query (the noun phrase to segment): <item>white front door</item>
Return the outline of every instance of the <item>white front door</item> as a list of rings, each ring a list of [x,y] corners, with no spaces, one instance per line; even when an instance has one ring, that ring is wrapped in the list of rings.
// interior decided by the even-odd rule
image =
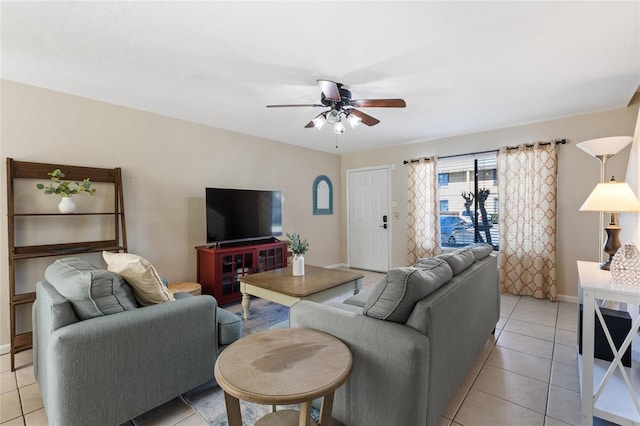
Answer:
[[[391,230],[391,223],[389,211],[389,181],[390,171],[388,167],[354,170],[347,171],[348,189],[348,239],[349,267],[375,271],[388,272],[390,258],[389,253]]]

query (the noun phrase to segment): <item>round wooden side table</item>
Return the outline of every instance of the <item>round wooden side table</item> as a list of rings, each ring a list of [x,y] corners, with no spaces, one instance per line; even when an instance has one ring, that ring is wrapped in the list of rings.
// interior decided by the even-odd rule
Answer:
[[[275,424],[308,425],[316,424],[311,418],[311,403],[313,399],[323,397],[320,415],[320,425],[325,426],[331,425],[334,393],[347,379],[352,370],[352,356],[347,346],[334,336],[314,330],[297,328],[273,329],[247,336],[233,343],[222,352],[217,359],[214,370],[216,379],[224,393],[229,426],[242,426],[239,399],[263,405],[274,405],[301,404],[301,412],[290,410],[274,411],[259,419],[256,426]]]
[[[183,292],[187,292],[193,295],[201,295],[201,286],[199,283],[191,282],[177,282],[168,284],[168,289],[173,293]]]

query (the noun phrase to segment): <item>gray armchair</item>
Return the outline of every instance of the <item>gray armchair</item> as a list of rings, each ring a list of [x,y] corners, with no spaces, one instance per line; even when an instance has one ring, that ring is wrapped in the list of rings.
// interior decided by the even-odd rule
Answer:
[[[213,379],[214,364],[217,356],[216,300],[210,296],[192,296],[185,293],[177,295],[176,301],[126,311],[84,320],[79,319],[69,300],[64,297],[47,281],[37,283],[37,297],[33,307],[34,353],[34,365],[35,375],[40,387],[49,424],[55,426],[118,425],[168,401],[189,390]]]

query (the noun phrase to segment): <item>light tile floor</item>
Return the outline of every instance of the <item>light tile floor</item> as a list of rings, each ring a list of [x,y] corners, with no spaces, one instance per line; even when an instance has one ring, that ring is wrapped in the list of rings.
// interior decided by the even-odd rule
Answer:
[[[549,301],[503,294],[501,298],[501,314],[495,335],[490,338],[456,394],[445,410],[438,426],[526,425],[551,426],[580,424],[580,393],[576,352],[577,308],[573,303]],[[25,425],[46,425],[46,416],[43,409],[38,386],[33,376],[32,355],[30,350],[17,355],[17,371],[10,372],[9,355],[0,355],[0,422],[2,426]],[[205,425],[204,421],[178,398],[137,418],[139,425]],[[365,286],[375,284],[381,275],[366,273]]]

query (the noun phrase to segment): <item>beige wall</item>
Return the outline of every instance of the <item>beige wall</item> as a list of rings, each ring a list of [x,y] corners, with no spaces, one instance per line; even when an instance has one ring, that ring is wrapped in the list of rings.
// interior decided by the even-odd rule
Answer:
[[[6,158],[11,156],[15,160],[101,167],[121,167],[123,174],[126,216],[129,251],[147,257],[169,281],[196,280],[196,260],[194,246],[205,243],[204,188],[208,186],[281,190],[283,195],[283,225],[285,232],[298,232],[310,240],[310,249],[305,258],[311,264],[330,265],[342,262],[340,238],[341,185],[339,156],[301,148],[69,95],[2,80],[1,85],[1,126],[0,153],[2,164],[0,190],[1,219],[0,278],[0,350],[9,343],[6,198]],[[312,181],[320,174],[325,174],[332,180],[334,188],[334,216],[312,216]],[[20,315],[21,327],[30,329],[29,314],[27,310]],[[33,291],[35,284],[31,278],[21,291]]]
[[[406,212],[407,202],[407,170],[403,160],[424,156],[443,156],[495,149],[506,145],[510,146],[542,140],[566,139],[568,144],[559,146],[558,195],[558,216],[557,273],[558,294],[577,297],[577,279],[576,260],[598,260],[598,214],[577,211],[600,179],[600,162],[576,147],[576,143],[593,138],[622,135],[633,135],[638,109],[636,104],[628,108],[581,116],[419,143],[404,145],[345,156],[342,157],[342,176],[350,169],[390,164],[394,167],[391,177],[392,197],[399,205],[391,212],[398,212],[398,220],[392,220],[392,266],[406,266],[407,252]],[[608,175],[614,175],[620,180],[624,179],[630,146],[607,162]],[[346,217],[342,216],[342,229],[344,252],[346,256]]]
[[[596,260],[598,256],[597,238],[598,214],[581,213],[577,210],[599,179],[599,162],[578,149],[574,144],[591,138],[633,134],[639,106],[595,114],[365,152],[342,157],[274,142],[135,110],[2,80],[1,84],[0,183],[0,258],[7,259],[6,184],[6,159],[104,167],[121,167],[123,171],[129,251],[146,257],[171,281],[196,279],[194,245],[204,244],[204,187],[211,186],[282,190],[285,200],[283,210],[285,232],[300,232],[311,241],[311,248],[306,257],[309,264],[330,265],[346,261],[346,236],[344,178],[346,170],[392,164],[392,200],[398,201],[398,219],[392,219],[392,266],[406,264],[406,221],[407,175],[403,160],[420,156],[460,154],[539,140],[567,138],[568,143],[559,148],[558,294],[577,296],[576,259]],[[324,173],[332,179],[334,190],[334,216],[312,216],[311,190],[313,178]],[[8,280],[6,260],[1,260],[0,268],[0,353],[9,343]],[[609,174],[624,177],[629,151],[629,147],[608,162]],[[30,328],[29,313],[21,313],[22,327]],[[34,286],[34,279],[28,279],[24,286]]]

